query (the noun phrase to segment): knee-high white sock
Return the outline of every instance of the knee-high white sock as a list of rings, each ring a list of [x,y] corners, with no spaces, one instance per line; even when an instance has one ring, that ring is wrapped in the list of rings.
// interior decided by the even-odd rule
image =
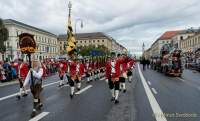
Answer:
[[[71,93],[73,96],[74,92],[74,87],[75,86],[71,87]]]
[[[123,89],[123,84],[124,83],[120,82],[120,89]]]
[[[118,100],[119,94],[119,90],[115,90],[115,100]]]
[[[22,95],[23,92],[23,88],[20,88],[19,95]]]
[[[81,88],[81,83],[79,83],[81,82],[77,83],[77,88]]]
[[[115,94],[114,89],[109,90],[111,91],[112,98],[113,97],[115,97]]]
[[[89,76],[87,79],[87,82],[91,81],[90,80]]]
[[[130,83],[132,80],[132,76],[130,76],[129,79]]]
[[[27,91],[25,87],[23,87],[24,94],[27,94]]]
[[[123,88],[125,91],[126,88],[126,84],[124,83],[122,83]]]

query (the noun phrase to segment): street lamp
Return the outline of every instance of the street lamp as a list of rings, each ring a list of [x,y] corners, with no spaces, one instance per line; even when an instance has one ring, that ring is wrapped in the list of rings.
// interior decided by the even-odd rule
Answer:
[[[83,20],[79,18],[80,19],[76,19],[75,24],[75,36],[76,34],[76,28],[79,21],[81,24],[81,28],[83,28]]]
[[[70,17],[71,13],[72,4],[70,0],[68,4],[69,11],[69,15]]]

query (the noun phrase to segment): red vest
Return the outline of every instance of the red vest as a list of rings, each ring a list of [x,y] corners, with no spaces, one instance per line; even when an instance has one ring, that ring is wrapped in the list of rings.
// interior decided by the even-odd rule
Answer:
[[[109,79],[111,75],[111,63],[112,62],[108,61],[106,63],[106,69],[105,73],[106,79]]]
[[[79,74],[81,77],[84,73],[84,64],[80,63],[79,66]]]
[[[73,61],[69,62],[69,66],[70,70],[69,68],[70,74],[71,78],[72,77],[76,75],[76,71],[77,63],[78,62]]]
[[[20,75],[19,75],[22,79],[24,81],[27,75],[29,70],[28,67],[27,63],[24,62],[20,64],[19,71]]]

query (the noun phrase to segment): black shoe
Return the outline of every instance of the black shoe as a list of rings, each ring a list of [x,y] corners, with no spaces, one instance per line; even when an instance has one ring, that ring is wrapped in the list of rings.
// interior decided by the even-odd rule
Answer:
[[[29,94],[25,93],[21,96],[24,97],[29,96],[27,95]]]
[[[43,104],[41,103],[37,106],[37,110],[41,110],[41,109],[43,106]]]
[[[64,84],[59,84],[58,87],[60,87],[64,86]]]
[[[20,97],[22,96],[18,95],[15,97],[19,100],[22,98]]]
[[[40,102],[39,107],[43,107],[43,104],[41,103]]]
[[[31,118],[35,117],[37,115],[36,111],[32,111],[31,116]]]
[[[72,99],[74,95],[72,94],[70,94],[70,98]]]
[[[115,99],[113,96],[111,99],[111,102],[116,100]]]
[[[124,92],[123,93],[127,92],[126,91],[126,89],[122,91]]]
[[[78,91],[80,91],[80,88],[77,88]]]
[[[120,102],[117,100],[115,100],[115,104],[118,104]]]

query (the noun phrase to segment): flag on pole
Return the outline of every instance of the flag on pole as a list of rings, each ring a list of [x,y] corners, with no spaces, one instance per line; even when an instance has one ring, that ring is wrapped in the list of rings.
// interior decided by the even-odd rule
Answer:
[[[67,41],[66,39],[67,43],[67,49],[66,47],[67,51],[67,53],[70,57],[71,55],[76,53],[76,42],[73,32],[71,21],[71,3],[69,3],[69,13],[68,20],[67,35]]]

